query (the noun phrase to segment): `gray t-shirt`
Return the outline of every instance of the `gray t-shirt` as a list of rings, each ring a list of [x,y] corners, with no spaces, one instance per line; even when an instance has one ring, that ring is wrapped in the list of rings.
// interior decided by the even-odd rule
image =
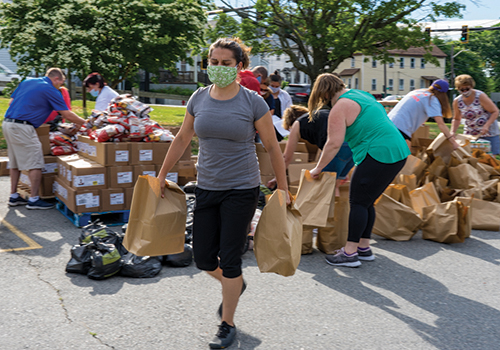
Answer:
[[[260,175],[254,142],[256,130],[254,123],[266,114],[269,110],[268,106],[262,97],[255,92],[242,87],[236,96],[229,100],[216,100],[209,95],[210,87],[200,88],[190,97],[187,106],[187,111],[194,116],[194,130],[199,139],[199,151],[197,167],[198,179],[198,187],[208,190],[250,189],[260,185]]]
[[[422,124],[426,122],[429,117],[442,116],[442,109],[439,100],[427,90],[415,90],[406,95],[391,111],[388,116],[393,122],[398,129],[410,137]]]

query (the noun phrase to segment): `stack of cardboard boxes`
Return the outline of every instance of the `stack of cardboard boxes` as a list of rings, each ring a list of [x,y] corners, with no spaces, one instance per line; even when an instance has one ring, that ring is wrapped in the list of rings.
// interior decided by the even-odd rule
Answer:
[[[106,142],[97,142],[86,136],[78,136],[78,154],[58,157],[58,175],[55,185],[56,196],[74,213],[119,211],[130,209],[134,185],[140,175],[156,176],[160,169],[171,142],[122,142],[118,143]],[[191,150],[190,145],[185,151],[181,158],[168,175],[169,180],[182,184],[195,177],[195,162],[191,160]]]
[[[44,161],[45,165],[42,171],[42,178],[39,190],[39,196],[43,198],[50,198],[54,197],[53,186],[57,173],[57,157],[51,155],[51,149],[49,137],[50,126],[48,124],[44,124],[37,128],[36,131],[42,145],[42,149],[44,156]],[[29,171],[23,170],[20,176],[20,180],[18,186],[18,191],[23,197],[30,196],[31,192],[31,185],[29,177]],[[9,167],[8,162],[2,166],[2,174],[9,175],[8,172]]]
[[[310,170],[314,168],[319,154],[317,146],[311,144],[306,141],[298,143],[291,162],[288,168],[288,175],[287,177],[289,189],[292,194],[296,194],[300,179],[301,170],[306,169]],[[259,163],[262,184],[266,185],[268,181],[275,177],[271,162],[269,155],[261,143],[257,143],[256,148],[257,156]],[[286,147],[287,141],[281,141],[280,143],[281,151],[284,152]]]

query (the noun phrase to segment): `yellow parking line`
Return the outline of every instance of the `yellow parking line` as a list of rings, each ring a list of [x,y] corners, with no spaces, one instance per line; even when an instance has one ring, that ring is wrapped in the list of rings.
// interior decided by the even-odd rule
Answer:
[[[15,234],[27,244],[28,244],[28,247],[15,248],[9,249],[0,249],[0,252],[7,252],[18,251],[34,249],[40,249],[43,247],[37,243],[32,239],[4,219],[0,222],[5,225],[7,229],[8,229]]]

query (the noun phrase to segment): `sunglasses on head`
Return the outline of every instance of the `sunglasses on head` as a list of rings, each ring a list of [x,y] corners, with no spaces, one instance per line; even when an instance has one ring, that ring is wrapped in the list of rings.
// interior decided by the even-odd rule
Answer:
[[[459,90],[462,92],[466,92],[470,90],[472,88],[468,87],[466,88],[460,88]]]

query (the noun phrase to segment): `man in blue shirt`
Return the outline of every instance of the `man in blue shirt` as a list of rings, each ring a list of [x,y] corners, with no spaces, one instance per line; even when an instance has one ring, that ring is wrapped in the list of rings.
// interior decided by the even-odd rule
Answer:
[[[8,206],[26,205],[27,209],[49,209],[55,206],[39,198],[38,194],[44,166],[44,161],[42,147],[35,129],[42,125],[48,115],[54,110],[58,111],[62,117],[74,123],[77,131],[83,125],[84,120],[68,109],[59,90],[66,78],[61,69],[57,68],[50,68],[47,72],[45,77],[28,79],[20,83],[11,96],[11,100],[2,125],[3,133],[7,143],[8,150],[11,184],[11,193]],[[20,176],[21,170],[29,170],[29,177],[31,184],[31,196],[27,202],[16,192]]]

